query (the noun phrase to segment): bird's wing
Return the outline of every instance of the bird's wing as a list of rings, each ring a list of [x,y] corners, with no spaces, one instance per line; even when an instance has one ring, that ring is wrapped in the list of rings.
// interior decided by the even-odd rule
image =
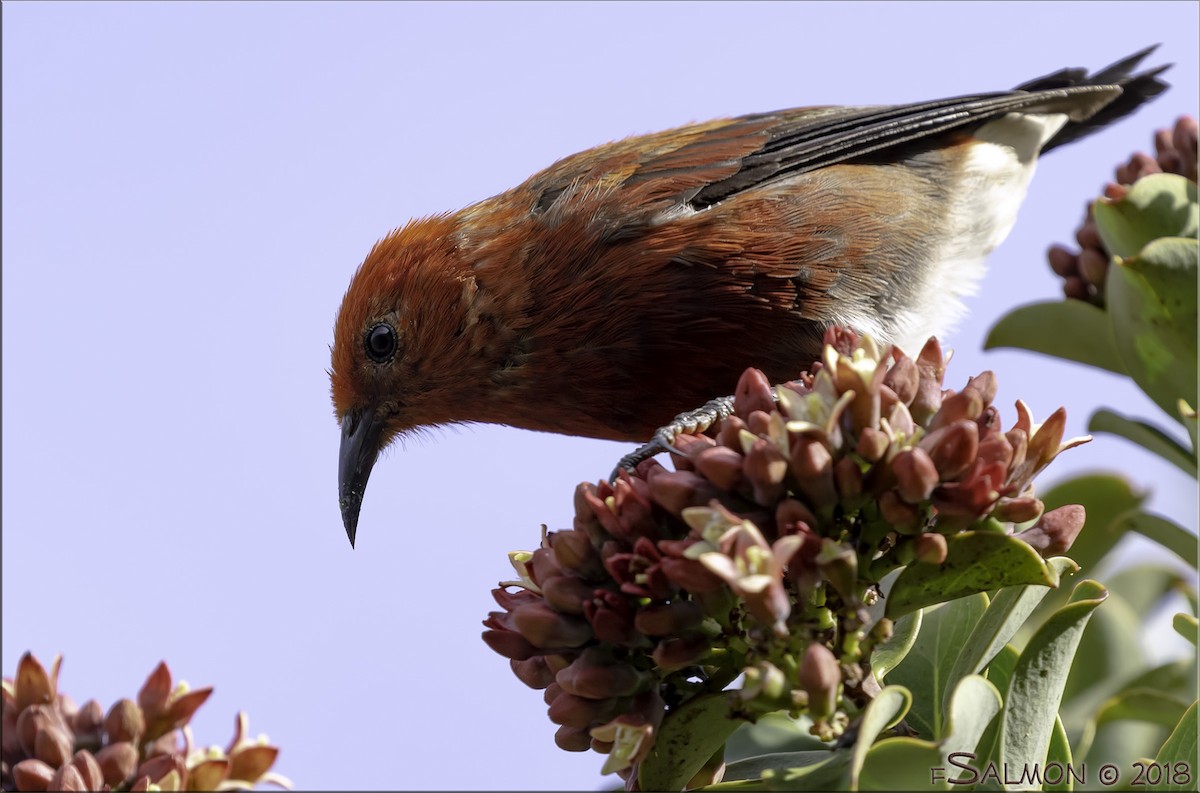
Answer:
[[[1131,71],[1153,50],[1153,46],[1089,76],[1083,69],[1066,69],[1026,82],[1013,91],[973,95],[899,106],[803,108],[741,117],[700,135],[672,151],[644,159],[624,183],[631,186],[657,180],[677,183],[676,199],[698,211],[742,192],[794,175],[902,147],[906,144],[957,131],[966,133],[988,121],[1012,112],[1064,113],[1070,121],[1044,149],[1075,140],[1127,114],[1168,87],[1157,77],[1167,66],[1135,75]],[[740,143],[743,148],[735,170],[727,175],[715,173],[731,165],[709,155],[726,153]],[[706,184],[696,185],[697,176],[714,176]]]

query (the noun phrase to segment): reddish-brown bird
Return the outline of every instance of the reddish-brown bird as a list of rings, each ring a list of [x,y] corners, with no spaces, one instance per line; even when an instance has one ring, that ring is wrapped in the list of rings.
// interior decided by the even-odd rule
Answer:
[[[453,213],[415,220],[376,243],[351,281],[336,322],[331,371],[333,401],[342,432],[339,474],[341,512],[352,545],[366,481],[379,451],[407,429],[460,422],[483,422],[608,439],[643,440],[673,416],[729,389],[746,366],[760,367],[774,383],[792,378],[817,357],[824,328],[842,324],[911,350],[955,320],[982,273],[982,259],[1007,236],[1039,153],[1077,139],[1132,111],[1167,87],[1153,71],[1131,74],[1149,49],[1090,76],[1082,69],[1065,69],[1008,91],[899,106],[802,108],[712,121],[611,143],[562,159],[516,188]]]

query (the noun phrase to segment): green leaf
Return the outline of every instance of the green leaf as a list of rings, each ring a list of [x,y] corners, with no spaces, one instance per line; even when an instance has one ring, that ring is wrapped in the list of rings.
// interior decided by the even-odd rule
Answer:
[[[1007,644],[991,661],[986,668],[987,678],[997,689],[1002,694],[1008,690],[1010,680],[1020,656],[1020,652],[1011,644]]]
[[[923,739],[935,741],[943,738],[943,712],[940,706],[950,671],[954,666],[960,651],[987,609],[988,599],[983,593],[977,594],[924,610],[921,629],[915,643],[905,659],[889,673],[889,683],[905,686],[913,695],[913,706],[905,720]]]
[[[1132,688],[1105,702],[1098,711],[1096,719],[1098,727],[1110,722],[1122,720],[1132,720],[1149,722],[1172,729],[1186,711],[1188,703],[1167,693],[1148,688]]]
[[[987,667],[987,680],[1003,695],[1008,689],[1019,658],[1019,653],[1010,643],[1002,649]],[[977,744],[975,752],[976,757],[971,764],[977,768],[983,767],[990,763],[999,763],[998,748],[999,729],[1003,711],[992,718]]]
[[[1084,632],[1075,656],[1072,660],[1062,699],[1061,712],[1078,757],[1086,756],[1095,730],[1088,731],[1091,718],[1104,700],[1118,692],[1124,681],[1131,679],[1145,664],[1141,635],[1143,617],[1132,609],[1121,595],[1110,591],[1103,608],[1094,613]]]
[[[983,670],[992,659],[1012,638],[1050,589],[1044,586],[1004,587],[992,600],[983,616],[975,626],[947,676],[944,698],[956,689],[959,680]],[[1059,578],[1064,572],[1070,574],[1078,571],[1078,566],[1069,558],[1057,557],[1046,563]],[[949,703],[943,701],[943,708]]]
[[[819,791],[841,789],[845,787],[851,760],[851,752],[847,750],[832,752],[826,750],[820,751],[777,753],[751,758],[727,766],[724,782],[706,787],[705,790],[808,790]]]
[[[1197,646],[1198,622],[1197,617],[1184,613],[1176,613],[1173,618],[1172,622],[1172,626],[1177,633],[1185,639],[1189,641],[1194,647]]]
[[[990,330],[984,344],[985,349],[1008,348],[1022,349],[1084,364],[1127,376],[1128,373],[1116,347],[1109,318],[1104,309],[1080,300],[1064,300],[1029,304],[1019,307],[1002,317]]]
[[[1196,237],[1198,221],[1196,184],[1182,176],[1174,174],[1154,174],[1138,180],[1120,201],[1097,199],[1093,204],[1093,214],[1105,249],[1112,255],[1128,258],[1136,254],[1155,239],[1166,237]]]
[[[1182,571],[1162,563],[1147,562],[1138,564],[1132,564],[1111,575],[1106,577],[1105,584],[1112,595],[1117,595],[1125,600],[1133,611],[1139,615],[1145,615],[1150,613],[1161,605],[1164,598],[1177,592],[1186,585],[1187,579]]]
[[[971,752],[977,747],[988,726],[1002,708],[1002,697],[995,685],[981,676],[973,674],[961,679],[953,691],[947,711],[947,734],[940,743],[943,764],[947,763],[951,754],[958,752]]]
[[[1092,613],[1107,596],[1107,591],[1097,582],[1085,579],[1075,587],[1069,603],[1054,613],[1036,632],[1020,656],[1006,695],[999,736],[1000,756],[1013,767],[1044,767],[1066,678],[1084,629]]]
[[[1047,781],[1043,784],[1043,789],[1049,791],[1069,791],[1073,789],[1074,779],[1068,770],[1071,766],[1072,756],[1070,744],[1067,737],[1065,729],[1060,717],[1056,715],[1054,727],[1051,736],[1046,759],[1046,767],[1043,773],[1043,779],[1054,779],[1054,783]],[[1064,771],[1059,775],[1052,776],[1050,769],[1053,765]]]
[[[681,790],[723,745],[728,737],[742,722],[730,717],[728,693],[715,693],[698,696],[665,717],[650,753],[640,764],[638,779],[642,790]]]
[[[887,597],[886,614],[894,619],[917,608],[1003,587],[1034,584],[1054,587],[1058,586],[1058,575],[1032,547],[1010,535],[987,531],[967,531],[947,537],[947,555],[944,563],[913,562],[900,573]]]
[[[1128,418],[1107,409],[1099,409],[1091,417],[1088,424],[1088,431],[1093,433],[1104,432],[1116,435],[1131,441],[1163,458],[1194,478],[1197,474],[1197,460],[1195,454],[1158,427],[1140,420]]]
[[[849,790],[859,790],[859,777],[869,751],[876,739],[882,732],[898,723],[909,710],[912,703],[912,694],[903,686],[889,685],[882,689],[865,708],[859,724],[859,729],[851,755],[851,762],[849,776]]]
[[[1153,240],[1135,257],[1116,261],[1107,278],[1106,299],[1117,350],[1131,377],[1147,395],[1169,415],[1179,421],[1178,400],[1182,398],[1195,405],[1197,401],[1197,272],[1198,244],[1195,239],[1165,238]]]
[[[1166,764],[1173,773],[1166,774],[1163,783],[1149,789],[1167,791],[1195,791],[1197,787],[1197,775],[1198,771],[1197,758],[1198,731],[1197,726],[1197,703],[1193,702],[1160,749],[1155,758],[1156,764]]]
[[[936,743],[908,737],[896,737],[877,742],[869,751],[858,781],[858,790],[866,791],[919,790],[945,790],[950,788],[944,773],[938,781],[933,779],[934,769],[944,766],[941,754]]]
[[[1141,511],[1133,511],[1122,516],[1126,529],[1135,531],[1167,548],[1193,567],[1197,566],[1197,536],[1164,517]]]
[[[1142,689],[1148,689],[1173,696],[1176,700],[1181,700],[1184,704],[1194,698],[1197,690],[1196,671],[1196,657],[1189,657],[1167,662],[1145,670],[1124,682],[1121,693]]]
[[[870,660],[872,669],[878,682],[882,683],[887,673],[900,664],[915,644],[922,622],[922,610],[917,610],[902,617],[894,623],[892,635],[887,641],[877,646],[873,652]]]

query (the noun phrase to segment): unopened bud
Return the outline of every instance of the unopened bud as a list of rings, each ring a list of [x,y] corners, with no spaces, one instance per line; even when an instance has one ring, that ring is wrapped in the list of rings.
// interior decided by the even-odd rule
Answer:
[[[110,709],[105,721],[105,729],[110,742],[128,741],[136,745],[140,740],[145,731],[145,719],[142,709],[135,703],[128,699],[120,699]]]
[[[532,689],[541,690],[547,688],[555,679],[555,674],[549,669],[544,656],[535,656],[524,660],[510,660],[510,666],[515,676]]]
[[[661,670],[672,671],[696,664],[711,652],[711,644],[709,640],[702,632],[690,632],[679,636],[664,639],[657,645],[652,654],[653,661]]]
[[[745,474],[754,489],[754,500],[761,504],[773,504],[783,495],[784,488],[783,482],[788,470],[788,461],[776,445],[765,439],[759,438],[750,449],[745,458]]]
[[[573,575],[565,574],[551,577],[542,583],[542,593],[545,599],[553,608],[562,613],[580,615],[584,612],[584,603],[594,594],[595,586],[587,583]]]
[[[808,695],[808,709],[814,720],[823,720],[834,713],[841,684],[841,672],[837,660],[831,651],[821,643],[811,642],[805,652],[799,669],[799,678],[801,685]]]
[[[754,411],[771,412],[775,407],[775,400],[772,396],[770,382],[762,371],[754,368],[746,368],[740,377],[735,390],[734,401],[734,411],[739,415],[747,415]]]
[[[103,773],[97,761],[90,751],[84,750],[78,750],[71,759],[71,764],[77,769],[84,783],[84,789],[91,791],[98,791],[104,784]]]
[[[905,355],[896,360],[884,377],[883,383],[895,393],[899,401],[907,405],[911,404],[917,393],[920,379],[916,364],[912,359]]]
[[[980,396],[985,407],[989,405],[993,402],[998,389],[998,382],[994,372],[987,370],[974,377],[969,378],[968,383],[965,389],[974,389]]]
[[[573,571],[585,578],[593,578],[601,574],[603,569],[591,540],[585,532],[573,530],[549,532],[547,540],[559,564],[563,569]]]
[[[928,429],[932,431],[964,419],[976,420],[983,413],[984,405],[980,392],[973,390],[965,390],[949,394],[943,399],[940,409],[930,422]]]
[[[802,435],[795,440],[791,453],[791,462],[792,470],[801,491],[810,505],[818,510],[836,503],[837,495],[834,485],[832,455],[821,441],[810,436]]]
[[[1044,504],[1037,498],[1030,496],[1016,498],[1001,498],[993,512],[992,516],[1001,521],[1016,523],[1022,523],[1037,519],[1044,511]]]
[[[148,759],[138,767],[137,776],[147,776],[152,783],[160,782],[174,771],[181,780],[186,772],[182,757],[177,754],[159,754]]]
[[[16,763],[12,768],[12,774],[16,789],[20,791],[45,791],[49,789],[50,780],[55,776],[55,770],[42,761],[35,758],[29,758]]]
[[[897,531],[903,534],[910,534],[915,532],[920,522],[921,514],[918,508],[903,501],[895,490],[887,490],[879,498],[880,513],[886,522]]]
[[[888,437],[883,431],[870,427],[866,427],[861,430],[856,447],[856,452],[870,463],[875,463],[882,459],[890,444]]]
[[[114,788],[122,786],[133,776],[138,764],[138,753],[136,747],[130,742],[118,742],[110,744],[99,750],[95,758],[101,770],[104,782]]]
[[[586,657],[582,657],[556,675],[556,681],[565,693],[590,699],[604,699],[633,695],[642,684],[647,675],[627,664],[617,663],[599,664],[590,662]]]
[[[68,764],[59,768],[52,777],[49,783],[49,789],[57,791],[85,791],[89,789],[78,769],[74,766]]]
[[[974,463],[979,451],[979,430],[976,422],[968,419],[963,419],[939,428],[921,440],[919,447],[928,453],[941,479],[952,480],[966,470]]]
[[[70,760],[73,748],[71,739],[63,727],[50,723],[36,733],[34,741],[34,756],[46,763],[53,768],[60,768]]]
[[[821,541],[821,548],[816,558],[816,562],[823,576],[838,593],[848,602],[857,602],[858,597],[857,586],[857,556],[852,548],[824,537]]]
[[[486,644],[497,653],[512,660],[526,660],[539,654],[539,649],[535,647],[522,635],[511,630],[496,629],[483,632],[482,637]]]
[[[592,638],[591,630],[585,620],[558,612],[542,601],[519,605],[512,613],[513,626],[533,645],[540,648],[577,647],[582,645]]]
[[[927,532],[915,536],[914,541],[915,559],[925,563],[940,565],[945,561],[948,551],[948,544],[945,536],[937,533]]]
[[[918,446],[898,452],[890,463],[897,480],[898,493],[904,501],[910,504],[918,504],[927,500],[939,481],[938,471],[929,455]]]
[[[714,446],[704,450],[695,457],[694,462],[696,470],[711,481],[717,486],[725,490],[736,490],[744,480],[743,465],[745,459],[741,453],[724,446]]]
[[[694,471],[668,471],[664,469],[656,473],[650,480],[651,494],[655,502],[667,510],[677,514],[687,507],[706,505],[709,501],[719,496],[720,492],[712,483]]]
[[[575,727],[561,726],[557,731],[554,738],[556,745],[565,751],[578,752],[586,751],[591,747],[592,741],[589,729],[585,727]]]
[[[532,581],[540,587],[542,583],[553,576],[559,575],[562,571],[551,549],[547,547],[542,547],[533,552],[526,564]]]
[[[1066,505],[1045,513],[1035,526],[1019,533],[1014,536],[1025,542],[1047,558],[1065,553],[1071,546],[1084,525],[1086,516],[1085,509],[1082,505]]]
[[[805,504],[795,499],[785,499],[777,505],[775,515],[776,524],[781,534],[789,531],[793,531],[803,523],[810,529],[818,524],[817,518]]]
[[[554,699],[548,709],[549,719],[557,725],[584,728],[591,724],[601,723],[613,717],[619,706],[619,700],[597,700],[581,697],[564,692]]]
[[[755,700],[762,700],[764,704],[779,703],[788,692],[786,677],[780,669],[768,661],[764,661],[754,666],[746,668],[744,672],[745,678],[741,689],[738,693],[738,697],[744,702],[749,702]]]
[[[834,477],[838,492],[843,502],[857,497],[862,493],[863,485],[863,476],[858,464],[849,457],[842,457],[834,466]]]
[[[635,618],[635,626],[638,631],[649,636],[667,636],[698,628],[704,619],[703,609],[694,601],[684,600],[648,606],[639,610]]]

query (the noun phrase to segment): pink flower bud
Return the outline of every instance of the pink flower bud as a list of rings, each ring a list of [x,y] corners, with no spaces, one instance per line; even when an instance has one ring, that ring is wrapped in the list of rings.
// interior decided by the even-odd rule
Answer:
[[[541,583],[543,596],[547,602],[556,610],[563,613],[579,615],[583,614],[585,602],[593,596],[595,586],[584,581],[573,575],[566,574],[554,576]]]
[[[725,490],[735,490],[744,482],[743,465],[745,459],[741,453],[724,446],[714,446],[700,452],[694,460],[696,470],[711,481],[718,487]]]
[[[101,770],[104,782],[114,788],[120,787],[130,780],[136,770],[138,763],[138,753],[136,747],[130,742],[116,742],[108,745],[98,751],[95,758]]]
[[[1045,513],[1035,526],[1014,536],[1025,542],[1047,558],[1065,553],[1071,546],[1084,525],[1086,516],[1083,505],[1066,505]]]
[[[945,535],[930,532],[917,535],[914,540],[915,557],[921,562],[940,565],[945,561],[948,551],[948,545]]]
[[[755,411],[771,412],[775,407],[775,401],[771,394],[770,382],[762,371],[754,368],[748,368],[742,374],[737,383],[734,398],[734,411],[739,415],[747,415]]]
[[[915,362],[906,355],[896,360],[892,367],[886,373],[883,383],[893,391],[899,401],[907,405],[911,404],[917,394],[920,383],[920,375]]]
[[[49,783],[55,774],[55,770],[42,761],[35,758],[29,758],[16,763],[12,768],[12,774],[17,790],[24,791],[46,791],[49,787]]]
[[[928,453],[919,447],[902,450],[892,459],[891,466],[897,480],[899,494],[904,501],[911,504],[918,504],[927,500],[939,481],[938,471]]]
[[[530,643],[539,648],[577,647],[582,645],[592,638],[592,633],[585,620],[558,612],[543,602],[532,602],[517,607],[512,613],[512,621],[514,626]]]
[[[704,611],[695,601],[685,600],[678,600],[670,603],[646,606],[639,610],[635,618],[635,626],[638,631],[649,636],[667,636],[698,628],[704,619]]]
[[[809,701],[808,708],[814,719],[822,720],[834,713],[841,684],[841,671],[836,658],[830,650],[821,643],[811,642],[806,650],[800,666],[799,677],[801,685],[808,694]]]
[[[974,463],[980,447],[978,424],[968,419],[962,419],[932,432],[921,440],[918,447],[928,452],[940,478],[947,481],[952,480],[970,467]]]
[[[661,669],[667,671],[672,671],[696,664],[708,655],[711,649],[711,643],[705,635],[699,632],[690,632],[682,635],[661,640],[652,653],[653,662]]]

